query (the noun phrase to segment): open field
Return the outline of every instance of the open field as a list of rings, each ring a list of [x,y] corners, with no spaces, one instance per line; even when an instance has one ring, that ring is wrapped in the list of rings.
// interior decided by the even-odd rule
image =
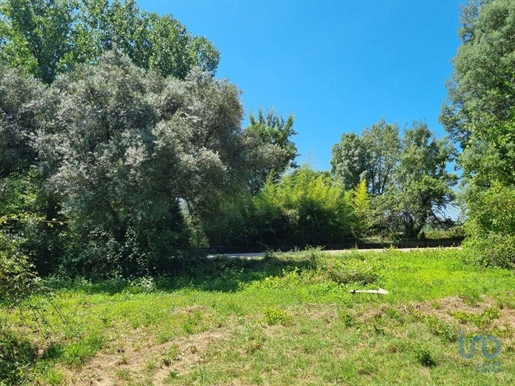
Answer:
[[[2,311],[1,321],[26,332],[40,349],[38,362],[31,367],[29,384],[52,385],[389,385],[515,385],[515,274],[508,270],[479,268],[462,263],[465,252],[456,248],[405,252],[395,251],[335,254],[323,254],[316,250],[286,255],[269,256],[256,260],[215,258],[184,266],[172,277],[132,281],[116,280],[101,284],[54,281],[48,284],[56,289],[52,303],[33,300],[40,325],[34,323],[30,306],[23,313]],[[475,356],[469,359],[471,336],[490,336],[482,352],[481,341],[476,342]],[[351,294],[350,289],[375,289],[379,287],[389,291],[389,295]]]

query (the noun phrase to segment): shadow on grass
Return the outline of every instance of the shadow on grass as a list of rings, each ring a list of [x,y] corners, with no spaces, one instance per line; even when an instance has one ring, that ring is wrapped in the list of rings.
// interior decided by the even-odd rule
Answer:
[[[100,293],[112,295],[123,292],[136,293],[141,293],[157,291],[172,292],[179,289],[188,288],[204,291],[235,292],[239,290],[243,284],[261,280],[270,277],[280,277],[295,269],[300,271],[313,268],[312,259],[307,255],[293,259],[282,257],[269,256],[259,259],[242,259],[219,256],[212,258],[178,259],[170,266],[169,270],[154,278],[148,277],[132,279],[114,278],[98,282],[82,279],[71,280],[63,279],[49,279],[46,284],[53,289],[66,289],[83,292],[87,294],[95,294]]]

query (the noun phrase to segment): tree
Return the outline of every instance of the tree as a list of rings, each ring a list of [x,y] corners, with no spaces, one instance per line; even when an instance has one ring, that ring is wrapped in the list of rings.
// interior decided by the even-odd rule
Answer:
[[[246,130],[249,135],[253,135],[264,144],[267,144],[281,148],[283,153],[270,168],[256,168],[255,172],[249,182],[249,188],[252,194],[256,194],[270,176],[275,182],[289,168],[297,168],[298,166],[294,160],[298,156],[297,149],[291,137],[297,134],[293,129],[294,119],[291,114],[286,121],[283,118],[276,115],[273,110],[269,110],[265,116],[260,108],[257,119],[252,113],[249,117],[250,125]]]
[[[506,220],[502,210],[490,210],[494,208],[510,208],[515,190],[515,179],[513,175],[515,164],[515,4],[508,0],[470,1],[462,10],[462,26],[459,32],[462,42],[454,61],[454,72],[448,86],[448,101],[442,108],[441,121],[451,136],[461,147],[463,151],[458,162],[463,166],[466,212],[468,216],[469,242],[480,255],[482,260],[499,265],[510,266],[515,260],[513,252],[515,245],[509,224],[502,231],[497,225]],[[491,202],[493,198],[500,200],[494,207]]]
[[[373,195],[382,195],[392,179],[392,174],[397,162],[400,148],[399,130],[397,124],[388,124],[382,119],[376,124],[363,130],[361,138],[355,134],[344,134],[340,143],[333,146],[331,163],[333,174],[340,180],[344,189],[352,189],[358,185],[362,179],[367,179],[369,193]]]
[[[55,77],[56,73],[65,70],[67,63],[61,59],[74,47],[69,39],[72,28],[73,18],[73,9],[71,1],[57,0],[5,0],[0,3],[0,59],[11,67],[20,67],[47,83],[51,82]]]
[[[47,83],[51,83],[59,73],[67,72],[77,63],[95,63],[105,52],[116,49],[128,55],[136,65],[146,70],[158,70],[165,76],[172,76],[184,79],[191,69],[197,66],[207,73],[214,74],[220,59],[220,52],[205,38],[191,35],[181,23],[169,15],[163,16],[153,13],[140,12],[134,0],[1,0],[0,5],[0,60],[12,67],[20,67]]]
[[[37,116],[43,102],[43,87],[36,81],[25,76],[18,71],[8,69],[0,65],[0,180],[4,178],[13,172],[24,172],[34,162],[35,154],[30,144],[31,136],[35,133],[37,126]]]
[[[395,232],[402,228],[404,234],[409,237],[415,237],[429,220],[437,221],[444,215],[443,211],[453,198],[451,187],[456,183],[456,177],[446,171],[446,167],[453,157],[453,147],[446,139],[440,140],[434,139],[425,123],[414,122],[413,128],[405,130],[403,140],[399,136],[398,124],[388,124],[383,120],[364,130],[361,137],[354,134],[343,134],[341,142],[333,147],[333,156],[331,162],[333,166],[333,173],[347,190],[352,189],[354,198],[362,197],[360,206],[365,205],[367,201],[363,187],[367,185],[367,191],[371,198],[368,218],[359,210],[355,201],[357,229],[363,228],[363,224],[373,224],[377,229],[388,229]],[[358,230],[357,234],[364,231]]]
[[[364,144],[363,139],[354,133],[344,133],[341,138],[341,142],[333,146],[331,162],[332,168],[332,174],[336,176],[340,181],[342,186],[345,190],[349,190],[353,189],[366,179],[367,169],[367,150]]]
[[[385,219],[390,224],[399,224],[408,238],[415,238],[429,221],[436,223],[445,218],[445,210],[454,198],[452,187],[457,181],[457,177],[453,174],[449,173],[446,168],[453,155],[453,148],[451,143],[446,139],[439,140],[433,137],[426,124],[422,122],[415,122],[412,128],[405,130],[399,161],[393,175],[393,183],[387,189],[380,206],[386,214]]]
[[[374,224],[376,216],[374,209],[372,206],[372,199],[367,190],[367,181],[364,179],[350,191],[349,201],[351,202],[352,210],[352,216],[353,220],[352,225],[352,233],[357,238],[362,238],[369,235],[375,224]]]
[[[393,173],[397,163],[401,146],[401,142],[399,138],[399,129],[397,124],[387,124],[383,118],[378,123],[373,125],[370,129],[367,128],[363,133],[363,143],[367,151],[367,171],[366,176],[369,186],[369,190],[372,195],[380,195],[384,193],[391,182],[393,178]]]
[[[513,108],[515,89],[513,80],[515,59],[512,54],[515,49],[515,42],[513,38],[515,5],[510,0],[471,0],[468,5],[462,8],[461,18],[462,26],[459,31],[462,44],[453,62],[454,72],[448,84],[448,101],[443,106],[440,120],[453,139],[464,149],[470,144],[471,136],[478,131],[489,130],[490,125],[511,120],[513,115]]]
[[[48,185],[58,194],[61,211],[70,222],[71,247],[68,252],[68,268],[77,269],[79,273],[110,273],[114,271],[127,275],[151,273],[165,268],[171,258],[180,254],[188,244],[188,232],[180,208],[184,204],[194,218],[212,220],[211,215],[226,195],[242,192],[248,179],[248,160],[259,160],[262,149],[250,146],[241,125],[243,112],[237,88],[228,82],[213,79],[209,74],[194,70],[183,80],[144,71],[132,64],[127,56],[111,51],[104,55],[96,65],[79,65],[71,72],[58,77],[48,90],[46,99],[54,102],[52,117],[43,123],[36,140],[42,174],[48,175]],[[273,149],[266,148],[265,159],[274,158]]]

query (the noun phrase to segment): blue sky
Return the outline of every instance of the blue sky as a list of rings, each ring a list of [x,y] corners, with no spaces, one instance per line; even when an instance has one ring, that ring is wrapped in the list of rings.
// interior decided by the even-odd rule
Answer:
[[[446,135],[438,122],[441,105],[447,94],[445,83],[452,73],[451,61],[460,43],[458,36],[460,5],[466,0],[423,0],[257,1],[215,0],[207,1],[177,1],[139,0],[138,4],[142,10],[172,15],[184,24],[192,34],[206,36],[221,52],[221,60],[217,73],[217,78],[227,78],[241,89],[244,106],[247,113],[272,108],[285,117],[291,113],[295,116],[294,128],[299,134],[293,138],[301,154],[297,162],[309,162],[317,170],[330,170],[331,147],[339,141],[342,133],[360,131],[383,118],[389,123],[397,122],[402,128],[414,120],[425,120],[438,138]]]

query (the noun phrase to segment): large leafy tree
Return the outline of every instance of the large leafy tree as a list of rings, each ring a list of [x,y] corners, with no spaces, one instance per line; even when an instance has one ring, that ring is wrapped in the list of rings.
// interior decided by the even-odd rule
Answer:
[[[241,128],[243,111],[237,88],[227,81],[216,80],[206,73],[194,69],[184,80],[163,77],[155,72],[146,72],[134,65],[127,56],[111,51],[102,57],[96,65],[81,65],[71,72],[58,77],[48,90],[46,98],[54,103],[52,119],[45,121],[38,133],[36,143],[43,175],[48,175],[48,186],[56,192],[64,214],[71,223],[70,228],[76,248],[69,251],[69,266],[83,271],[110,272],[114,269],[126,275],[146,273],[165,268],[168,259],[178,254],[189,243],[180,208],[181,203],[186,205],[194,217],[202,219],[208,217],[224,195],[243,191],[248,180],[249,162],[257,162],[267,168],[278,146],[254,146]]]
[[[331,163],[333,174],[339,179],[345,189],[351,189],[358,185],[362,179],[367,181],[369,193],[373,195],[382,195],[392,180],[395,167],[398,160],[401,144],[399,136],[399,129],[397,124],[387,124],[383,118],[379,122],[364,130],[361,137],[353,133],[342,135],[341,142],[333,146]]]
[[[509,266],[513,266],[515,259],[515,244],[512,230],[514,225],[511,217],[505,215],[507,210],[513,206],[513,198],[515,190],[515,180],[513,172],[515,163],[515,2],[508,0],[475,0],[462,9],[462,26],[459,32],[462,42],[454,61],[454,72],[448,86],[448,102],[443,106],[441,120],[446,129],[462,148],[463,152],[459,159],[464,171],[466,209],[469,219],[468,225],[471,237],[470,241],[487,261]]]
[[[334,146],[332,159],[333,173],[347,191],[351,189],[366,197],[362,187],[366,186],[371,199],[369,216],[364,216],[363,211],[358,215],[365,220],[365,224],[373,224],[379,229],[387,229],[396,233],[399,229],[408,237],[416,237],[420,231],[428,221],[437,221],[445,216],[444,210],[453,198],[451,187],[456,183],[456,177],[447,171],[446,166],[453,156],[453,148],[447,140],[438,140],[434,138],[425,123],[415,122],[412,128],[405,130],[401,140],[397,124],[388,124],[382,120],[363,131],[361,136],[354,134],[344,134],[340,143]]]
[[[415,122],[412,128],[405,130],[402,142],[402,149],[399,156],[399,162],[395,169],[392,183],[387,189],[384,196],[381,200],[382,213],[386,215],[383,220],[388,225],[400,225],[403,229],[405,235],[410,238],[416,237],[428,222],[437,223],[446,218],[445,210],[454,198],[452,187],[457,181],[457,177],[446,170],[454,152],[452,145],[447,139],[435,139],[426,124],[422,122]]]
[[[170,15],[162,16],[155,13],[141,12],[134,0],[1,0],[0,5],[0,60],[12,67],[22,67],[46,83],[51,83],[59,73],[68,71],[77,63],[95,63],[103,53],[116,48],[130,57],[136,65],[147,70],[152,69],[158,70],[165,76],[173,76],[183,79],[193,67],[197,66],[206,72],[214,74],[220,58],[220,52],[205,38],[191,35],[181,23]]]
[[[515,46],[514,32],[515,28],[515,4],[509,0],[471,0],[468,5],[462,8],[461,20],[462,24],[459,33],[462,43],[453,62],[455,71],[448,83],[448,102],[443,106],[441,120],[445,127],[451,135],[464,149],[471,144],[472,135],[476,136],[480,132],[490,132],[489,126],[512,120],[514,91],[514,69],[515,60],[513,53]]]
[[[0,65],[0,180],[14,172],[24,172],[34,160],[35,154],[30,144],[31,135],[36,131],[38,111],[42,109],[43,99],[43,87],[36,81],[25,76],[18,71],[12,71]]]
[[[341,141],[333,146],[331,162],[332,168],[332,172],[340,181],[344,190],[350,190],[356,187],[364,180],[366,184],[367,170],[367,159],[368,161],[367,151],[363,139],[355,133],[344,133],[341,138]]]

